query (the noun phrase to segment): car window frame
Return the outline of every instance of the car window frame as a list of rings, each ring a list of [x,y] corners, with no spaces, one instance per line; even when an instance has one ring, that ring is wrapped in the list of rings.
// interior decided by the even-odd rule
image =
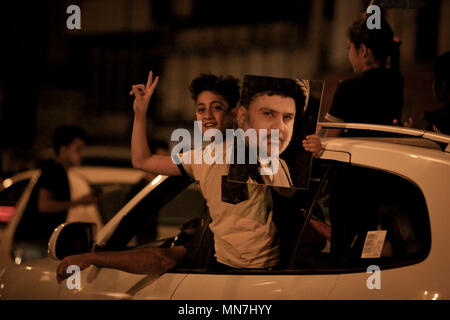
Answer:
[[[133,248],[126,246],[135,234],[133,227],[135,227],[133,219],[140,218],[140,216],[144,214],[140,209],[143,207],[151,207],[151,213],[147,212],[145,214],[157,214],[164,206],[181,192],[191,185],[194,181],[184,176],[171,176],[163,181],[126,214],[122,218],[121,220],[105,243],[100,245],[97,244],[94,249],[95,251],[128,250]],[[128,228],[129,232],[125,239],[121,239],[122,236],[118,235],[123,230]],[[153,206],[149,206],[146,204],[152,202]],[[143,244],[139,246],[144,246],[147,244]]]
[[[426,238],[424,242],[424,247],[423,252],[417,257],[400,262],[380,266],[381,270],[395,269],[407,266],[411,266],[419,263],[423,261],[429,256],[431,249],[431,228],[430,217],[426,200],[423,190],[413,181],[407,177],[394,172],[373,167],[327,159],[315,159],[319,166],[324,165],[328,167],[325,173],[321,178],[319,186],[315,192],[312,200],[308,209],[308,214],[302,226],[302,230],[304,230],[311,216],[313,206],[317,203],[318,196],[325,183],[325,179],[329,178],[332,172],[338,166],[351,168],[356,167],[379,171],[392,175],[405,180],[413,186],[415,190],[419,192],[423,201],[425,211],[423,215],[425,225],[423,227],[426,231]],[[220,270],[214,270],[206,268],[188,268],[177,266],[173,269],[166,273],[200,274],[250,275],[329,275],[359,273],[367,273],[367,267],[350,268],[334,268],[332,267],[324,269],[305,269],[297,268],[290,263],[288,267],[282,269],[276,268],[260,270],[242,269]],[[292,262],[300,249],[298,245],[292,253],[290,261]],[[298,237],[301,242],[301,236],[299,231]]]
[[[429,256],[431,249],[431,225],[427,202],[423,191],[416,182],[403,175],[387,170],[363,165],[339,162],[340,161],[325,160],[325,161],[335,163],[332,165],[343,167],[368,169],[374,171],[378,171],[387,174],[395,176],[408,182],[416,191],[420,192],[421,199],[426,212],[423,212],[424,224],[422,228],[426,230],[426,235],[424,243],[423,253],[416,257],[403,261],[379,266],[381,270],[385,270],[394,269],[417,264],[425,260]],[[349,269],[343,268],[315,269],[296,269],[292,265],[292,269],[288,270],[290,274],[340,274],[363,273],[367,272],[367,267],[363,266]],[[304,221],[302,228],[304,228],[311,216]],[[315,198],[320,191],[321,191],[319,187],[316,193]],[[293,253],[292,259],[294,258],[297,253]],[[314,204],[314,201],[311,205],[311,208]]]

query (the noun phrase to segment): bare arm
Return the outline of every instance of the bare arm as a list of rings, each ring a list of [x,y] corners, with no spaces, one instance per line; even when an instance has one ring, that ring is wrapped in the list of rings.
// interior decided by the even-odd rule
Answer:
[[[309,221],[312,227],[326,239],[329,241],[331,240],[331,226],[325,223],[314,219],[315,218],[310,218]]]
[[[329,225],[313,217],[310,217],[308,221],[311,226],[321,235],[326,239],[326,240],[331,241],[331,237],[332,227]],[[306,211],[303,211],[303,214],[305,218],[306,216]]]
[[[71,265],[77,265],[82,271],[91,265],[116,269],[131,273],[140,274],[160,274],[175,267],[185,256],[187,249],[183,246],[177,246],[170,248],[145,248],[122,251],[100,252],[93,252],[65,257],[58,266],[56,272],[58,284],[71,275],[67,273],[67,268]]]
[[[148,145],[147,136],[147,121],[146,116],[149,103],[155,89],[159,80],[157,76],[153,82],[153,76],[151,71],[150,71],[147,83],[145,86],[143,84],[133,85],[130,94],[134,94],[135,98],[133,108],[135,112],[133,125],[131,146],[132,160],[133,167],[147,171],[155,174],[174,175],[182,175],[176,164],[172,160],[170,156],[152,155]]]
[[[95,203],[97,200],[95,196],[91,194],[89,194],[78,199],[70,201],[71,200],[65,201],[55,200],[53,194],[48,190],[44,188],[40,188],[39,191],[37,204],[39,212],[48,213],[56,213],[67,210],[72,207],[80,205],[86,205]]]

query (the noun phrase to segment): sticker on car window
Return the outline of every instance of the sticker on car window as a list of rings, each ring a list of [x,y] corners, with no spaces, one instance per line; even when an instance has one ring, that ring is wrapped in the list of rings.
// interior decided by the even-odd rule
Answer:
[[[361,258],[380,258],[384,244],[387,231],[385,230],[379,230],[375,231],[368,231],[366,237],[364,245],[362,252]]]

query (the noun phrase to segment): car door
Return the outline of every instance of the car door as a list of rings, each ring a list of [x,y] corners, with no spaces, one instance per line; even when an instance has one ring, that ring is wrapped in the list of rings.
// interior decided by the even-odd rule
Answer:
[[[290,217],[283,223],[277,222],[280,235],[281,260],[280,267],[275,270],[234,270],[222,272],[211,269],[191,271],[175,292],[173,299],[385,299],[420,298],[426,293],[430,296],[434,294],[433,275],[426,272],[430,265],[431,233],[427,205],[423,194],[419,187],[402,176],[378,169],[321,159],[314,162],[311,190],[298,191],[292,199],[282,199],[276,212],[277,199],[274,193],[274,222],[279,212]],[[382,276],[382,289],[376,287],[380,269]]]
[[[446,272],[448,264],[446,231],[439,229],[446,225],[444,221],[434,226],[432,251],[431,212],[435,210],[435,217],[446,217],[447,207],[439,213],[436,198],[442,201],[442,197],[437,197],[439,190],[436,183],[440,183],[440,175],[445,174],[445,169],[438,170],[437,179],[432,182],[428,196],[415,180],[393,172],[370,167],[353,165],[342,171],[337,183],[341,191],[336,190],[330,209],[337,231],[334,236],[334,249],[339,262],[340,276],[330,296],[331,299],[430,299],[445,298],[448,293]],[[428,170],[428,181],[433,181],[433,170]]]
[[[204,201],[196,184],[182,177],[169,177],[154,185],[149,184],[149,188],[145,188],[130,201],[134,206],[125,214],[120,213],[105,228],[99,236],[99,243],[103,250],[110,251],[126,250],[139,246],[158,246],[164,239],[177,235],[180,227],[187,219],[200,216],[204,209]],[[138,275],[108,268],[100,268],[92,266],[81,272],[80,289],[69,289],[66,280],[58,288],[57,297],[64,299],[170,299],[177,286],[186,276],[181,273],[173,273],[145,275]],[[111,233],[107,229],[118,221]]]
[[[310,212],[318,214],[308,208],[315,208],[323,204],[329,178],[329,163],[325,161],[314,161],[309,190],[298,190],[292,197],[287,198],[272,189],[273,209],[273,219],[279,235],[280,253],[280,261],[277,267],[269,270],[215,270],[213,266],[207,266],[203,269],[179,270],[173,272],[183,272],[188,274],[177,289],[172,299],[238,299],[247,300],[256,299],[260,300],[297,299],[326,299],[334,288],[338,275],[334,272],[324,272],[323,266],[329,261],[329,242],[306,222],[305,215]]]
[[[175,289],[184,276],[180,274],[167,274],[161,275],[157,274],[147,275],[134,274],[107,268],[100,268],[92,266],[81,272],[80,285],[79,289],[73,286],[70,279],[63,282],[59,286],[56,282],[56,274],[52,281],[51,286],[55,287],[56,296],[49,299],[72,299],[95,300],[114,300],[147,299],[166,300],[170,299]]]

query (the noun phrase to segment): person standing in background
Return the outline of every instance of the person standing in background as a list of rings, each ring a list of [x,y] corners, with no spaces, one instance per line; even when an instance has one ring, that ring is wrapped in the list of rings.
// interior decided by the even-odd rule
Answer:
[[[399,47],[401,43],[398,39],[394,37],[392,29],[386,21],[381,19],[381,29],[367,29],[367,14],[353,23],[347,32],[348,58],[356,75],[339,83],[334,96],[330,110],[325,117],[326,121],[335,122],[364,123],[390,125],[398,125],[401,120],[403,101],[403,93],[404,81],[399,69]],[[328,130],[326,136],[336,136],[341,134],[341,130]]]
[[[71,200],[71,193],[67,171],[73,166],[81,165],[86,138],[84,130],[75,126],[62,126],[56,129],[53,139],[53,143],[55,154],[55,158],[44,162],[41,169],[41,173],[34,189],[30,196],[30,201],[23,214],[22,218],[14,236],[14,241],[16,249],[19,247],[24,253],[22,261],[43,257],[47,255],[47,243],[54,229],[62,223],[66,222],[68,211],[71,208],[76,206],[93,204],[97,202],[97,198],[92,194],[88,194],[76,199]]]

